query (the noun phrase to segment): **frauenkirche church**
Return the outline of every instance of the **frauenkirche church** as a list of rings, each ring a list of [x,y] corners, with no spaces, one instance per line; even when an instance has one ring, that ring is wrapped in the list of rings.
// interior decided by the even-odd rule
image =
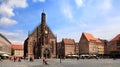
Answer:
[[[39,58],[44,57],[48,58],[52,58],[56,57],[56,45],[57,39],[56,38],[48,26],[47,27],[46,20],[46,14],[43,12],[42,11],[41,18],[41,24],[37,26],[35,30],[30,34],[29,34],[27,39],[25,40],[24,45],[24,57],[28,57],[28,58],[32,57],[36,59]]]

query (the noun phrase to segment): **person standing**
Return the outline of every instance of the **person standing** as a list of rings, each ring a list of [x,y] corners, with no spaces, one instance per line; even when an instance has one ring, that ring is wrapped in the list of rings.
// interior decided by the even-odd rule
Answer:
[[[21,62],[21,58],[19,56],[18,61],[19,62]]]
[[[30,58],[30,62],[33,62],[33,58],[31,56]]]
[[[0,61],[2,61],[1,56],[0,57]]]

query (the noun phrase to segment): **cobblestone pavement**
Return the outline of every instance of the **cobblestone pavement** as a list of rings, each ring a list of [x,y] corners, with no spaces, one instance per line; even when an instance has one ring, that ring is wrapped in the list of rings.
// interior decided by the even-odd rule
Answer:
[[[66,60],[62,59],[60,64],[60,59],[47,59],[48,63],[48,65],[44,65],[41,59],[37,59],[35,60],[33,61],[35,62],[30,62],[26,60],[22,60],[21,62],[15,62],[8,60],[4,60],[1,62],[0,60],[0,67],[120,67],[120,59],[112,60],[114,59],[97,59],[99,60],[93,59],[83,59],[85,60],[81,59],[78,60],[74,59],[64,59]]]

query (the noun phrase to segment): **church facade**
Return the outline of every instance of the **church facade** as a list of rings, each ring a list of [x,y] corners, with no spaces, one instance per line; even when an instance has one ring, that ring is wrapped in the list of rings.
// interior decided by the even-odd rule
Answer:
[[[46,14],[43,12],[42,11],[41,18],[41,24],[36,27],[31,34],[29,34],[27,39],[25,40],[24,45],[24,57],[26,57],[31,58],[29,57],[35,58],[35,59],[44,57],[49,58],[55,58],[56,56],[56,52],[57,38],[56,37],[46,23]]]

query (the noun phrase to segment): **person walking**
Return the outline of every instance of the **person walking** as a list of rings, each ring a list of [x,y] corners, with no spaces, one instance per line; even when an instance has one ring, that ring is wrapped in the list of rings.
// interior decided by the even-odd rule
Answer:
[[[21,62],[21,58],[19,56],[18,61],[19,62]]]

